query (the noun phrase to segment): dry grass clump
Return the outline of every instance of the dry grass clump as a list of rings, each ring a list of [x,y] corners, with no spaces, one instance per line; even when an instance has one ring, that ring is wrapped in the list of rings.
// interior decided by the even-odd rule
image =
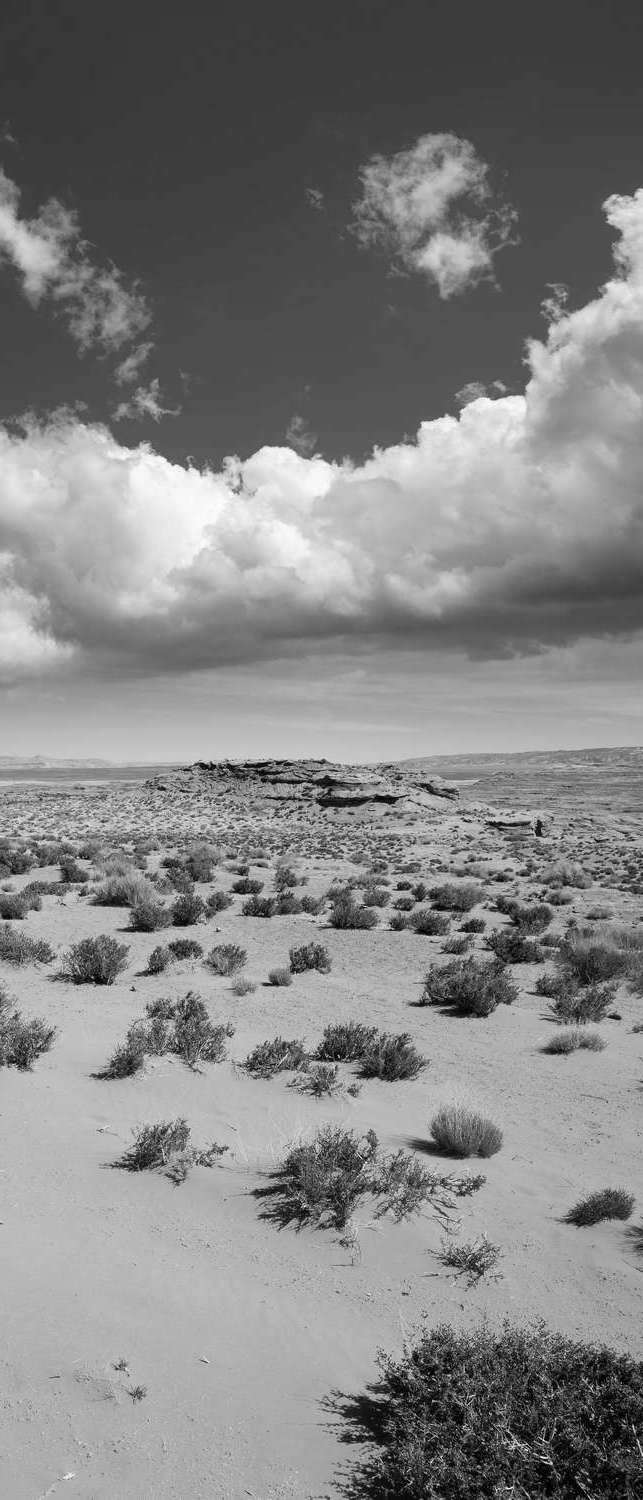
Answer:
[[[289,952],[290,970],[294,973],[300,973],[312,970],[324,974],[330,973],[331,967],[331,961],[327,949],[321,944],[312,942],[298,947],[292,947]]]
[[[566,1215],[566,1222],[580,1227],[593,1225],[606,1220],[627,1220],[631,1216],[635,1200],[632,1194],[623,1189],[606,1188],[595,1192],[580,1200]]]
[[[205,962],[212,972],[218,976],[229,977],[239,972],[245,965],[247,961],[247,951],[236,944],[223,944],[214,946],[206,956]]]
[[[95,892],[92,899],[94,905],[132,907],[153,904],[157,899],[155,886],[132,865],[125,865],[108,875],[104,885]]]
[[[395,1035],[382,1032],[373,1037],[366,1045],[360,1057],[362,1075],[366,1078],[378,1078],[384,1081],[394,1082],[415,1078],[428,1065],[426,1060],[417,1050],[408,1032]]]
[[[436,1147],[446,1154],[458,1157],[478,1156],[488,1158],[500,1150],[503,1140],[502,1130],[489,1119],[458,1104],[453,1104],[441,1108],[433,1117],[430,1124],[431,1136]]]
[[[104,934],[99,936],[86,938],[73,945],[65,956],[65,977],[69,977],[75,984],[90,983],[98,985],[112,985],[126,967],[130,948],[112,937]]]
[[[433,967],[426,976],[420,1004],[443,1005],[462,1016],[488,1017],[500,1004],[507,1005],[512,1004],[518,996],[518,988],[507,972],[503,964],[493,960],[485,961],[471,957],[454,961],[442,967]]]
[[[337,1065],[326,1063],[318,1063],[312,1066],[304,1066],[289,1086],[296,1087],[300,1093],[307,1093],[316,1098],[332,1097],[341,1092],[343,1088]]]
[[[288,987],[292,985],[292,975],[291,970],[287,967],[276,967],[269,971],[268,978],[268,982],[271,986],[278,987]]]
[[[42,1018],[24,1019],[20,1011],[12,1008],[6,992],[0,986],[0,1067],[13,1066],[22,1071],[31,1071],[36,1060],[51,1049],[56,1035],[56,1028],[48,1025]]]
[[[561,1054],[566,1055],[578,1050],[602,1051],[606,1044],[598,1033],[589,1031],[582,1026],[569,1025],[564,1027],[553,1035],[541,1049],[545,1054]]]
[[[256,983],[248,978],[242,976],[234,980],[231,986],[231,990],[233,994],[238,997],[242,997],[255,992],[257,987]]]
[[[177,1184],[185,1180],[191,1167],[198,1165],[212,1167],[229,1148],[215,1143],[204,1149],[198,1149],[190,1145],[190,1128],[183,1117],[172,1121],[161,1122],[151,1125],[146,1125],[136,1132],[133,1144],[113,1165],[132,1172],[147,1171],[161,1171]]]
[[[247,1072],[255,1077],[268,1079],[283,1071],[296,1071],[302,1068],[307,1060],[307,1055],[303,1042],[299,1040],[286,1040],[278,1036],[271,1041],[267,1040],[259,1044],[248,1054],[243,1065]]]
[[[55,956],[54,951],[45,940],[31,937],[23,932],[16,931],[12,926],[0,927],[0,959],[17,966],[32,962],[51,963]]]
[[[449,1324],[425,1329],[415,1346],[407,1345],[400,1359],[380,1354],[378,1400],[360,1404],[357,1437],[373,1446],[351,1481],[351,1494],[360,1500],[446,1500],[468,1500],[472,1497],[538,1497],[543,1500],[571,1500],[571,1496],[635,1498],[641,1489],[640,1431],[643,1425],[643,1364],[609,1349],[573,1341],[538,1324],[516,1327],[506,1321],[498,1332],[485,1323],[471,1331],[459,1331]]]
[[[378,1035],[376,1028],[367,1026],[358,1021],[349,1021],[327,1025],[315,1054],[316,1059],[330,1061],[359,1061],[375,1043]]]
[[[440,1255],[443,1264],[466,1277],[468,1287],[474,1286],[487,1275],[494,1273],[502,1254],[501,1248],[493,1243],[483,1234],[478,1240],[460,1243],[447,1239],[443,1240]]]

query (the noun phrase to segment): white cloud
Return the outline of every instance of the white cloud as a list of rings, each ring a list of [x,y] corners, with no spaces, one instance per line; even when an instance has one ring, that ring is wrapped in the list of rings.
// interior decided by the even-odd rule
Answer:
[[[494,398],[507,393],[507,387],[501,380],[495,380],[488,386],[479,381],[471,381],[455,393],[455,399],[459,406],[463,407],[480,398],[487,396]]]
[[[137,345],[117,366],[114,373],[115,382],[120,385],[133,383],[139,374],[142,367],[149,357],[154,345],[151,340]]]
[[[170,462],[145,445],[128,449],[109,432],[64,412],[45,427],[30,422],[23,431],[0,429],[0,543],[6,604],[4,657],[13,674],[71,659],[94,672],[145,673],[191,670],[324,646],[455,648],[498,659],[589,639],[632,637],[643,625],[643,189],[632,198],[611,198],[605,209],[617,236],[615,275],[586,307],[556,316],[545,341],[528,344],[529,379],[523,395],[475,396],[459,414],[423,423],[416,439],[376,451],[360,466],[295,453],[291,448],[263,448],[247,460],[229,459],[217,474]]]
[[[166,416],[178,416],[181,408],[174,408],[164,407],[161,403],[160,383],[158,378],[153,378],[148,386],[138,386],[129,399],[118,404],[113,413],[113,421],[119,421],[124,419],[139,420],[147,417],[157,422]]]
[[[493,279],[493,258],[498,251],[513,241],[516,215],[506,203],[492,201],[488,169],[470,142],[448,133],[424,135],[410,148],[388,157],[376,155],[360,170],[361,194],[354,206],[353,229],[362,246],[382,246],[392,258],[393,267],[420,274],[436,284],[441,297],[445,300],[478,284],[483,279]]]
[[[311,456],[315,451],[318,440],[317,434],[312,431],[305,417],[297,413],[291,418],[285,433],[286,441],[296,452],[306,457]]]
[[[121,272],[114,266],[103,268],[92,263],[87,242],[82,239],[77,216],[55,199],[48,200],[34,218],[20,217],[20,190],[0,167],[0,262],[8,261],[21,278],[24,294],[34,307],[47,297],[58,305],[72,337],[82,352],[94,346],[113,353],[148,327],[151,315],[144,298],[135,286],[127,286]]]

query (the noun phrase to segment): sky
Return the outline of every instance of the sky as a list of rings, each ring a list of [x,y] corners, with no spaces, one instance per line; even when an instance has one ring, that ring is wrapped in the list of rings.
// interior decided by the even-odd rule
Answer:
[[[418,0],[327,0],[322,8],[286,0],[97,6],[70,0],[4,0],[0,27],[0,753],[168,761],[225,756],[316,755],[357,761],[471,752],[643,743],[643,99],[640,82],[643,13],[629,1],[576,0],[533,7]]]

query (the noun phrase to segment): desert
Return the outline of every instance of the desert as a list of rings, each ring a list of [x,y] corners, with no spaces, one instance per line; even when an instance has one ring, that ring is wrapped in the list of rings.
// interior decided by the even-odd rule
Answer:
[[[467,1488],[421,1488],[426,1480],[376,1471],[378,1446],[364,1409],[378,1381],[377,1350],[398,1361],[420,1330],[500,1337],[506,1319],[635,1361],[641,1360],[641,1078],[643,963],[641,751],[345,766],[320,761],[204,762],[135,779],[7,781],[0,786],[0,1076],[3,1141],[0,1236],[4,1316],[0,1491],[15,1500],[70,1494],[89,1500],[179,1500],[183,1497],[331,1500],[334,1495],[465,1494]],[[625,1435],[601,1494],[642,1494],[636,1442]]]

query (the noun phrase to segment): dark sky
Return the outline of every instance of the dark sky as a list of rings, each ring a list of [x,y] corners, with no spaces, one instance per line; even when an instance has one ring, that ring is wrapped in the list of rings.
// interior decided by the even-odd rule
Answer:
[[[5,0],[0,21],[1,110],[17,142],[1,151],[7,173],[23,187],[22,211],[28,214],[52,194],[78,209],[85,236],[128,275],[139,277],[154,311],[155,373],[183,413],[157,430],[149,423],[121,424],[120,433],[130,443],[150,436],[167,456],[217,463],[225,455],[280,441],[295,411],[307,419],[326,456],[359,455],[415,431],[420,420],[453,409],[453,394],[468,381],[501,378],[510,389],[521,388],[523,339],[543,332],[538,308],[548,281],[568,282],[572,304],[582,303],[608,273],[610,239],[599,208],[609,191],[630,192],[643,176],[643,10],[634,3],[456,4],[451,0],[327,0],[323,5],[243,0],[173,4],[48,0]],[[444,304],[420,278],[393,277],[382,255],[361,253],[346,228],[358,167],[374,152],[392,153],[427,131],[469,137],[518,212],[521,246],[497,257],[501,296],[489,284]],[[34,314],[5,276],[0,287],[3,358],[0,385],[0,417],[80,399],[102,420],[111,388],[107,368],[91,356],[82,361],[51,313]],[[324,194],[324,210],[316,211],[305,195],[311,186]]]

